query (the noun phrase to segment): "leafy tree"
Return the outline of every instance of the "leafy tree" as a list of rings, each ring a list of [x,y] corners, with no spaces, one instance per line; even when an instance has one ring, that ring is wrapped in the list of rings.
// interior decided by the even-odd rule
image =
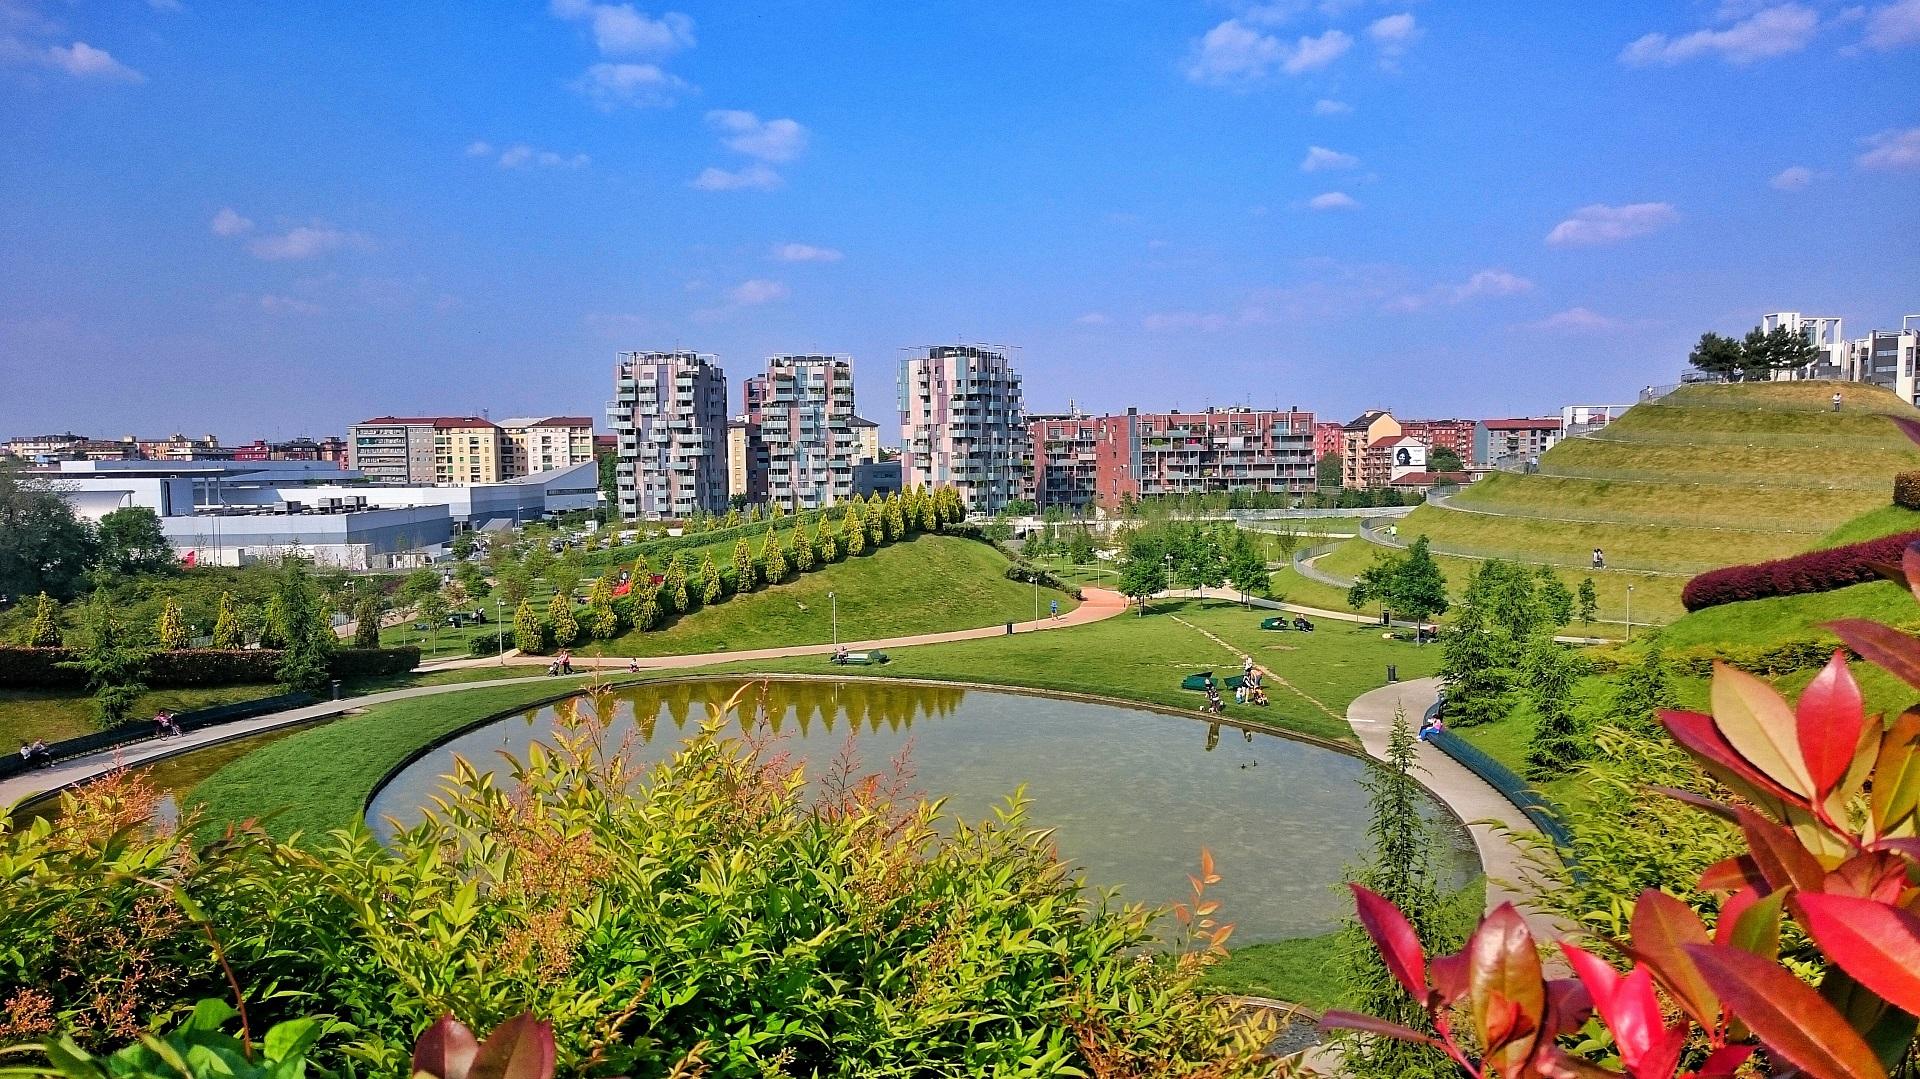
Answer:
[[[736,591],[741,592],[752,592],[758,585],[755,563],[747,540],[743,537],[736,542],[732,560],[736,575]]]
[[[1642,655],[1639,663],[1622,671],[1618,677],[1616,687],[1605,714],[1606,721],[1619,729],[1639,735],[1653,734],[1659,730],[1658,712],[1679,707],[1663,648],[1656,641]]]
[[[1739,342],[1714,332],[1704,333],[1688,356],[1689,364],[1706,374],[1722,378],[1737,380],[1743,376],[1745,369],[1744,355]]]
[[[1339,488],[1342,484],[1342,458],[1335,454],[1326,454],[1316,464],[1316,486],[1323,488]]]
[[[1429,954],[1440,954],[1462,943],[1459,904],[1443,893],[1436,854],[1438,838],[1421,812],[1424,794],[1413,774],[1418,749],[1404,712],[1395,716],[1384,767],[1371,769],[1363,782],[1370,796],[1369,833],[1375,847],[1369,864],[1347,878],[1398,904]],[[1384,1018],[1424,1032],[1432,1031],[1424,1009],[1406,994],[1357,920],[1340,932],[1338,970],[1347,1004],[1366,1014]],[[1445,1054],[1421,1045],[1365,1035],[1342,1034],[1342,1073],[1358,1079],[1451,1079],[1460,1073]]]
[[[801,520],[796,522],[791,534],[790,542],[794,571],[803,574],[810,572],[815,566],[815,553],[812,540],[806,528],[805,521]]]
[[[329,662],[337,644],[326,606],[316,587],[308,565],[300,558],[288,557],[282,560],[273,598],[277,604],[283,655],[275,676],[292,692],[318,693],[329,681]]]
[[[1456,473],[1464,470],[1464,464],[1458,454],[1452,447],[1442,446],[1434,449],[1428,456],[1428,470],[1437,473]]]
[[[613,582],[610,572],[597,578],[590,593],[585,628],[590,637],[599,640],[610,640],[619,633],[619,620],[614,608],[612,594]]]
[[[547,625],[555,646],[559,648],[571,648],[579,639],[580,627],[572,609],[573,605],[571,596],[563,592],[556,592],[550,601],[547,612]]]
[[[36,598],[34,614],[22,638],[24,644],[30,647],[60,647],[63,639],[58,623],[59,605],[47,594],[43,592]]]
[[[1542,610],[1554,626],[1565,627],[1572,622],[1575,612],[1575,596],[1558,574],[1549,567],[1542,565],[1536,571],[1539,579],[1537,596]]]
[[[1598,614],[1597,588],[1591,576],[1583,579],[1577,590],[1577,617],[1586,625],[1594,622]]]
[[[10,465],[0,465],[0,594],[18,596],[46,593],[58,600],[69,600],[77,593],[88,567],[94,562],[97,543],[92,527],[77,518],[65,499],[43,479]]]
[[[1430,552],[1428,538],[1422,534],[1403,554],[1381,556],[1357,577],[1347,596],[1349,606],[1357,608],[1376,601],[1401,617],[1422,622],[1447,610],[1449,605],[1444,574]]]
[[[1241,592],[1243,601],[1249,603],[1253,595],[1267,595],[1271,588],[1271,576],[1264,560],[1245,533],[1237,533],[1238,537],[1234,550],[1228,561],[1227,569],[1228,577],[1235,589]]]
[[[546,579],[554,586],[559,593],[571,599],[574,595],[584,574],[575,553],[569,550],[568,555],[556,561],[545,574]]]
[[[498,578],[502,598],[506,603],[517,606],[528,597],[530,586],[529,577],[525,570],[516,565],[499,571]]]
[[[1089,530],[1083,527],[1072,529],[1067,544],[1067,554],[1069,561],[1076,565],[1090,565],[1095,559],[1095,547]]]
[[[353,642],[355,648],[379,648],[381,640],[381,624],[386,608],[385,602],[375,594],[369,594],[360,600],[354,612],[355,628]],[[218,632],[216,628],[216,644],[218,641]]]
[[[1144,616],[1147,601],[1151,596],[1166,590],[1168,583],[1163,549],[1151,540],[1136,538],[1128,547],[1122,560],[1119,587],[1122,594],[1138,602],[1140,615]]]
[[[156,642],[161,650],[172,651],[183,650],[189,646],[190,636],[183,614],[177,602],[169,598],[164,605],[155,627]]]
[[[477,564],[470,562],[461,562],[454,571],[454,580],[459,583],[469,598],[476,599],[484,598],[490,594],[491,588],[484,573]]]
[[[441,585],[440,575],[432,569],[422,568],[409,573],[403,580],[398,593],[403,602],[408,605],[416,605],[426,596],[438,591]]]
[[[152,509],[142,506],[128,506],[104,515],[97,525],[98,563],[103,569],[124,574],[153,573],[171,569],[175,564],[171,546],[165,536],[159,517]]]
[[[769,584],[779,583],[787,577],[788,565],[777,535],[770,526],[766,532],[761,551],[761,560],[765,567],[766,579]]]
[[[93,694],[97,725],[103,729],[115,728],[126,722],[139,698],[147,689],[142,676],[150,653],[131,642],[120,625],[104,592],[98,592],[89,606],[87,622],[88,640],[78,659],[61,665],[85,672],[89,689]]]
[[[450,552],[455,559],[465,562],[474,552],[477,542],[472,532],[463,531],[454,536],[450,545]]]
[[[1525,690],[1537,721],[1529,745],[1526,771],[1531,780],[1544,781],[1568,774],[1587,754],[1588,746],[1575,709],[1574,689],[1585,667],[1573,650],[1553,641],[1549,635],[1541,632],[1532,643],[1525,668]]]
[[[544,578],[555,561],[552,554],[544,542],[536,539],[520,563],[529,578]]]
[[[710,605],[720,601],[724,594],[720,573],[712,553],[709,549],[704,555],[700,569],[702,584],[702,603]]]
[[[519,651],[529,654],[539,654],[545,651],[546,645],[544,628],[529,599],[522,599],[516,609],[514,619],[514,636],[515,646]]]
[[[269,595],[266,601],[259,609],[254,621],[257,628],[256,641],[262,649],[282,649],[285,645],[282,628],[284,624],[280,598],[277,593]]]

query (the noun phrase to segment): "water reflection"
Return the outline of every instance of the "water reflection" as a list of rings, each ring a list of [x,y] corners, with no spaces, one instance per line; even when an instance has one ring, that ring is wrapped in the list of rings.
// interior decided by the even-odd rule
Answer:
[[[1242,731],[1222,745],[1222,726],[1120,707],[955,687],[883,681],[806,680],[765,682],[726,723],[726,732],[759,731],[776,738],[776,749],[809,761],[817,777],[851,744],[867,772],[880,771],[908,745],[915,789],[948,799],[949,812],[978,820],[1015,789],[1026,788],[1033,822],[1054,828],[1061,855],[1081,867],[1092,884],[1121,886],[1127,899],[1161,904],[1181,896],[1202,846],[1211,848],[1226,879],[1215,891],[1241,943],[1316,933],[1337,927],[1351,901],[1337,887],[1343,866],[1359,861],[1367,852],[1365,763],[1348,755],[1282,738]],[[550,739],[558,712],[548,707],[489,724],[428,753],[377,793],[368,815],[380,835],[419,820],[458,754],[482,769],[498,764],[500,752],[523,758],[532,741]],[[610,696],[603,718],[613,740],[631,739],[640,762],[666,757],[744,684],[737,680],[704,680],[636,687]],[[1478,868],[1463,831],[1431,806],[1447,831],[1460,878]]]

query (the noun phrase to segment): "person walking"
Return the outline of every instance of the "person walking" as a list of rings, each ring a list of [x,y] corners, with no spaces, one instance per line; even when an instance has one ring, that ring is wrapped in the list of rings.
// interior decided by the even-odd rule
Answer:
[[[1831,396],[1832,411],[1837,412],[1842,410],[1843,397],[1841,392],[1837,391]]]
[[[1604,554],[1601,548],[1595,547],[1592,552],[1592,568],[1597,570],[1605,568]]]
[[[1056,620],[1060,617],[1059,604],[1057,599],[1049,601],[1050,620]]]

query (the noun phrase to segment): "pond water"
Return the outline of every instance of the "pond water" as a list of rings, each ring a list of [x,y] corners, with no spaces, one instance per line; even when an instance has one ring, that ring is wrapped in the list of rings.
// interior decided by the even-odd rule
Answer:
[[[1352,905],[1340,882],[1343,867],[1366,857],[1367,794],[1360,784],[1370,766],[1355,757],[1301,742],[1138,709],[982,690],[878,681],[773,681],[747,723],[767,725],[782,749],[807,760],[809,775],[818,776],[851,742],[865,773],[883,770],[906,749],[916,793],[948,797],[948,812],[976,821],[1023,785],[1033,823],[1054,828],[1061,856],[1081,868],[1090,885],[1118,885],[1126,899],[1157,905],[1184,898],[1202,846],[1211,849],[1223,881],[1209,892],[1223,902],[1221,917],[1236,924],[1235,944],[1323,933],[1338,927]],[[481,769],[501,763],[500,753],[524,759],[531,742],[550,741],[559,712],[547,706],[477,728],[425,754],[375,794],[367,820],[383,838],[419,821],[459,755]],[[614,741],[636,734],[636,758],[665,758],[741,683],[730,679],[641,686],[616,692],[609,733]],[[1452,874],[1463,883],[1479,870],[1470,841],[1458,823],[1435,803],[1428,809],[1445,836]],[[729,716],[729,733],[739,733],[740,715]]]
[[[161,796],[155,805],[154,818],[158,822],[171,827],[179,818],[179,800],[203,780],[227,764],[252,751],[309,728],[309,724],[274,729],[211,745],[133,767],[132,771],[143,773],[147,781]],[[58,819],[61,799],[55,794],[29,801],[11,812],[17,828],[36,818]]]

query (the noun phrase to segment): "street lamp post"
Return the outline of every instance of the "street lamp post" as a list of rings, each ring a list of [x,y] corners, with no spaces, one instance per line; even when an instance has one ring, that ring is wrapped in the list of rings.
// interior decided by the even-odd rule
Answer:
[[[502,601],[500,596],[496,595],[495,599],[496,613],[497,657],[500,665],[504,665],[504,624],[502,620]]]
[[[838,652],[837,611],[837,592],[830,591],[829,595],[830,603],[832,631],[832,639],[835,651]]]
[[[1031,581],[1033,590],[1034,610],[1034,620],[1037,622],[1040,618],[1040,599],[1038,591],[1038,570],[1036,569],[1031,576]]]
[[[1627,584],[1626,607],[1626,641],[1631,641],[1632,622],[1631,617],[1631,599],[1633,591],[1633,584]]]

